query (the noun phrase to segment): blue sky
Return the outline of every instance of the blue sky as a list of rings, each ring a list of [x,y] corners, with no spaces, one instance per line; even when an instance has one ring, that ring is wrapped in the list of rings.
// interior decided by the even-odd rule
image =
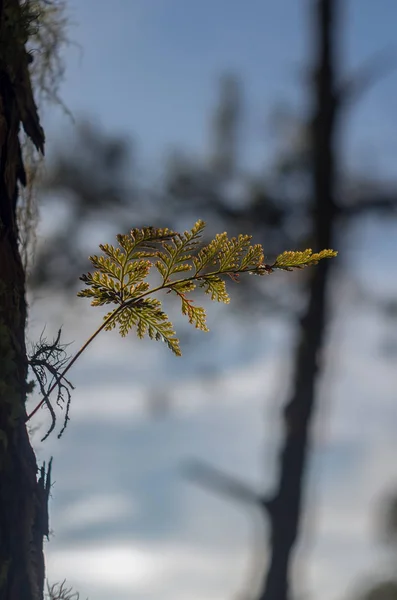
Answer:
[[[40,460],[54,455],[55,484],[51,506],[53,537],[47,547],[48,575],[51,581],[66,579],[91,600],[224,600],[234,598],[245,584],[252,565],[252,529],[258,528],[255,516],[183,481],[178,467],[190,454],[210,461],[258,487],[268,486],[275,477],[275,460],[279,441],[278,416],[285,394],[289,367],[285,329],[265,321],[254,330],[232,334],[214,309],[210,313],[211,334],[200,336],[196,346],[187,348],[179,363],[160,345],[117,340],[115,334],[99,339],[73,372],[75,391],[70,425],[60,442],[55,436],[42,446],[34,439]],[[144,172],[158,173],[168,149],[179,146],[201,154],[209,150],[208,117],[215,101],[217,77],[227,69],[240,73],[245,86],[246,112],[245,164],[250,168],[270,159],[272,142],[266,130],[267,117],[277,103],[286,102],[297,108],[306,106],[302,84],[308,48],[308,3],[301,0],[200,0],[112,0],[74,0],[69,3],[71,19],[76,23],[69,36],[82,46],[82,54],[71,46],[66,53],[66,79],[60,94],[74,115],[95,118],[107,131],[133,136]],[[348,597],[358,576],[376,568],[378,557],[371,524],[379,494],[397,478],[395,467],[397,413],[395,364],[379,360],[377,350],[386,325],[349,295],[352,270],[368,283],[368,267],[375,269],[388,253],[387,278],[380,268],[371,281],[376,288],[395,291],[395,224],[382,229],[383,243],[379,244],[379,227],[370,223],[355,232],[346,261],[350,266],[340,284],[334,307],[340,318],[329,348],[332,394],[323,389],[328,408],[319,411],[310,471],[308,501],[316,503],[315,533],[311,537],[301,585],[315,600],[341,600]],[[366,95],[344,123],[345,154],[348,165],[392,176],[395,172],[397,149],[397,72],[384,79]],[[378,51],[396,42],[397,4],[392,0],[347,0],[343,67],[347,72]],[[40,334],[45,321],[54,330],[62,319],[68,338],[81,344],[98,322],[98,315],[52,314],[53,306],[33,304],[30,334]],[[154,420],[147,411],[148,389],[155,392],[164,384],[175,409],[164,419]],[[72,124],[55,108],[46,113],[48,151]],[[212,361],[222,370],[217,382],[203,389],[199,369]]]
[[[106,2],[91,0],[69,2],[71,19],[76,23],[69,36],[81,46],[82,54],[72,46],[67,51],[67,80],[62,90],[62,98],[76,115],[82,112],[100,120],[107,130],[133,134],[137,141],[140,153],[154,165],[168,148],[178,144],[197,152],[208,149],[208,117],[214,105],[218,76],[227,69],[240,74],[245,87],[247,121],[246,160],[250,165],[268,158],[270,150],[266,124],[270,111],[279,103],[289,103],[293,108],[305,105],[304,83],[306,59],[310,50],[308,2],[291,0],[249,1],[204,0],[200,2],[178,0],[114,0],[110,10]],[[348,122],[346,132],[347,158],[351,164],[372,159],[371,167],[392,173],[395,155],[397,74],[393,73],[381,80],[361,99]],[[397,8],[393,0],[353,0],[344,3],[347,22],[341,44],[344,50],[342,69],[346,75],[380,51],[395,48],[395,24],[397,17]]]

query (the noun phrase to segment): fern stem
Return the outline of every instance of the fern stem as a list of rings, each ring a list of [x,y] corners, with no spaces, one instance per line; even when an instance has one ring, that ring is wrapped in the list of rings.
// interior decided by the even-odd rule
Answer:
[[[125,304],[119,306],[117,310],[104,321],[88,339],[81,347],[78,351],[72,358],[65,368],[57,378],[43,398],[26,418],[25,422],[29,421],[36,413],[49,397],[56,387],[58,383],[62,380],[73,365],[82,354],[93,341],[106,326],[115,315],[123,309],[125,308]]]

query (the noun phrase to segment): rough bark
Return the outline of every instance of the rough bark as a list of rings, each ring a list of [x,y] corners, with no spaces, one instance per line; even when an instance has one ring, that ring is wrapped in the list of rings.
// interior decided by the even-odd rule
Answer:
[[[38,149],[43,150],[44,135],[39,123],[31,88],[28,67],[28,55],[25,49],[27,38],[26,29],[21,20],[22,16],[19,0],[0,0],[0,600],[38,600],[43,598],[44,576],[43,535],[49,533],[46,512],[49,482],[43,471],[38,481],[36,459],[30,443],[25,422],[26,381],[28,364],[25,343],[26,306],[25,291],[25,278],[18,247],[18,231],[16,219],[16,208],[18,196],[18,184],[25,184],[25,178],[19,136],[21,124]]]
[[[316,381],[319,369],[326,322],[326,289],[331,267],[331,261],[324,261],[311,271],[306,311],[300,321],[299,342],[296,352],[294,375],[292,386],[292,395],[285,408],[284,415],[284,444],[281,452],[279,483],[273,498],[266,505],[270,520],[271,540],[269,563],[260,600],[289,600],[290,594],[291,559],[299,531],[303,485],[309,444],[310,426],[315,406]],[[314,234],[313,244],[316,249],[332,247],[332,228],[336,212],[334,195],[335,185],[335,140],[336,92],[334,68],[335,58],[334,20],[336,16],[338,0],[316,0],[312,5],[312,11],[316,20],[314,26],[317,36],[315,52],[318,60],[314,75],[316,104],[313,111],[312,128],[312,171]]]

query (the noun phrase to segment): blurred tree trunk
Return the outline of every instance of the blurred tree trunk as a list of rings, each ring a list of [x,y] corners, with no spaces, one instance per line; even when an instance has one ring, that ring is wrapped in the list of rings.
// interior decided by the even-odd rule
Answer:
[[[37,600],[43,598],[44,576],[43,533],[47,533],[45,474],[37,481],[37,462],[29,440],[25,420],[27,361],[25,342],[26,308],[25,291],[25,277],[18,246],[18,230],[16,220],[16,209],[18,194],[18,183],[25,184],[25,177],[19,138],[20,124],[39,150],[43,151],[44,135],[40,126],[32,93],[28,68],[29,56],[25,48],[28,26],[18,0],[0,0],[0,246],[0,600]]]
[[[280,471],[278,487],[270,502],[266,503],[270,520],[271,542],[269,564],[262,591],[259,596],[261,600],[286,600],[290,598],[290,569],[292,553],[299,531],[303,488],[309,442],[310,426],[316,399],[316,384],[321,366],[320,362],[327,316],[326,294],[332,261],[325,261],[310,272],[307,307],[299,323],[299,340],[296,352],[292,395],[285,408],[284,415],[284,441],[280,459]],[[314,0],[312,4],[316,40],[314,50],[317,62],[313,80],[315,99],[312,121],[311,175],[312,180],[314,236],[313,243],[315,249],[332,247],[333,222],[335,215],[335,160],[337,152],[335,146],[336,110],[335,61],[336,16],[338,0]]]

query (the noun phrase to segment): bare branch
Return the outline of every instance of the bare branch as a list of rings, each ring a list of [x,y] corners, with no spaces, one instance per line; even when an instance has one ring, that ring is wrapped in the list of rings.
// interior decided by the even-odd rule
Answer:
[[[378,53],[370,59],[357,70],[357,72],[350,76],[347,81],[341,83],[337,94],[338,102],[343,105],[356,101],[371,87],[380,79],[387,76],[397,68],[397,53],[396,48],[392,51],[389,49]]]
[[[214,492],[227,496],[231,499],[261,506],[263,505],[263,499],[261,495],[243,482],[225,473],[217,468],[198,460],[194,459],[187,462],[183,468],[183,474],[196,483]]]
[[[359,198],[355,201],[340,207],[339,210],[340,214],[344,217],[356,217],[368,211],[388,212],[397,211],[397,195],[383,195],[377,194],[369,198]]]

